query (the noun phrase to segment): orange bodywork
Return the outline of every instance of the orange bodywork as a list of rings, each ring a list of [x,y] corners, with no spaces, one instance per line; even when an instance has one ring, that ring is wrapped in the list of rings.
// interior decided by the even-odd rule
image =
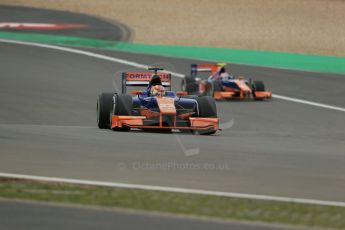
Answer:
[[[156,99],[157,105],[158,103],[159,112],[153,111],[144,107],[140,108],[139,109],[140,116],[132,116],[112,115],[111,120],[111,128],[119,128],[126,127],[144,129],[176,129],[183,130],[181,129],[192,130],[219,130],[219,118],[207,118],[191,117],[196,113],[192,112],[177,115],[174,98],[167,97],[161,96],[157,96]],[[173,118],[169,121],[172,123],[167,125],[166,121],[163,121],[163,117],[167,116]],[[151,122],[152,117],[157,122],[152,125],[145,125],[145,122]],[[186,121],[186,124],[182,123],[177,124],[177,117],[181,120]]]
[[[111,120],[111,128],[120,128],[124,126],[127,127],[133,128],[164,129],[175,129],[204,130],[219,130],[219,118],[208,118],[190,117],[194,114],[193,112],[179,115],[178,114],[179,118],[189,121],[190,126],[177,126],[176,115],[177,114],[173,98],[165,97],[156,97],[156,99],[160,112],[156,112],[145,108],[141,108],[140,111],[141,116],[124,116],[112,115]],[[158,125],[144,125],[144,121],[157,116],[159,121]],[[163,115],[173,116],[172,124],[168,126],[163,124]]]
[[[158,112],[152,111],[146,108],[142,108],[141,110],[140,108],[140,115],[145,117],[147,118],[151,118],[160,116],[160,113]]]
[[[272,92],[264,91],[260,92],[255,92],[255,99],[267,99],[272,97]]]
[[[223,91],[215,91],[213,97],[215,100],[230,99],[248,99],[252,93],[252,91],[250,87],[244,82],[242,77],[242,79],[239,79],[235,80],[236,84],[238,85],[239,89],[235,89],[228,87],[223,87]],[[272,92],[266,91],[256,91],[255,94],[254,99],[259,100],[268,99],[272,97]],[[207,87],[204,81],[200,81],[200,82],[199,86],[200,92],[204,92],[208,91]]]
[[[235,82],[240,89],[241,91],[246,92],[251,92],[251,90],[249,86],[242,80],[235,80]]]
[[[144,116],[119,116],[113,115],[112,118],[111,124],[111,128],[122,127],[124,126],[122,125],[129,126],[143,126],[143,119],[147,118]]]
[[[206,63],[204,64],[198,64],[197,67],[199,69],[203,69],[208,71],[212,73],[210,74],[213,74],[217,72],[218,68],[217,64],[210,63]]]
[[[201,130],[207,130],[211,129],[215,130],[219,130],[219,119],[217,118],[204,118],[190,117],[188,118],[190,122],[190,126],[182,126],[184,127],[174,125],[170,126],[163,126],[161,121],[160,125],[154,126],[147,126],[143,125],[146,118],[145,116],[121,116],[113,115],[112,118],[111,124],[111,128],[120,128],[124,126],[132,128],[137,128],[142,129],[140,128],[161,129],[180,129]]]
[[[220,100],[224,98],[232,98],[235,94],[235,92],[227,91],[229,92],[221,91],[216,91],[213,96],[215,100]]]
[[[175,103],[174,105],[174,100],[173,98],[165,97],[157,97],[156,100],[161,113],[164,114],[176,114]]]
[[[235,91],[229,88],[225,88],[224,91],[218,91],[214,92],[213,98],[216,100],[229,99],[249,99],[251,94],[251,91],[247,92],[240,90],[242,91]],[[272,97],[272,92],[267,91],[255,92],[255,93],[254,99],[258,100],[269,99]],[[238,94],[235,96],[236,93],[240,93]]]
[[[191,127],[198,128],[202,129],[206,127],[207,128],[213,128],[214,130],[218,130],[219,128],[219,119],[217,118],[200,118],[190,117]]]
[[[253,94],[251,87],[246,84],[246,77],[242,76],[238,76],[237,78],[233,79],[233,83],[234,81],[238,87],[234,88],[223,86],[220,91],[214,91],[212,96],[215,100],[230,99],[246,99],[253,98],[256,100],[261,100],[268,99],[272,97],[272,92],[266,91],[257,91]],[[192,76],[196,77],[198,72],[209,72],[213,75],[218,72],[220,68],[219,64],[209,63],[203,63],[201,64],[192,64]],[[211,85],[205,80],[199,80],[199,95],[209,95]]]

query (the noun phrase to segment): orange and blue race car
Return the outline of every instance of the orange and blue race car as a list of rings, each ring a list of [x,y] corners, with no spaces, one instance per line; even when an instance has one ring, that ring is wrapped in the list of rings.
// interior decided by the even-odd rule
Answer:
[[[246,79],[245,77],[241,76],[235,77],[227,72],[225,69],[226,63],[220,63],[216,64],[191,64],[191,75],[185,77],[182,81],[181,85],[181,89],[191,95],[207,95],[212,96],[215,100],[228,99],[247,99],[252,98],[256,100],[261,100],[268,99],[272,97],[272,92],[266,91],[265,86],[263,82],[259,80]],[[211,74],[207,80],[203,80],[198,77],[198,72],[207,72]]]
[[[174,129],[183,132],[193,132],[207,135],[214,134],[219,128],[219,120],[217,114],[216,104],[213,98],[209,96],[192,97],[186,96],[185,92],[176,92],[171,91],[171,74],[166,72],[162,72],[163,69],[157,68],[149,68],[152,72],[122,72],[122,93],[101,93],[98,98],[97,105],[97,119],[98,127],[104,129],[110,129],[120,131],[128,131],[132,128],[146,130],[170,131]],[[127,87],[147,87],[146,89],[140,90],[131,90],[131,95],[127,94]]]

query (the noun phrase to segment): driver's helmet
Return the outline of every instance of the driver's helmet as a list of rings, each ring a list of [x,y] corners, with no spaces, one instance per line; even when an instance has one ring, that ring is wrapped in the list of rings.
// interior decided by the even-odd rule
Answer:
[[[159,75],[153,75],[151,78],[150,83],[149,83],[151,87],[154,86],[158,85],[162,85],[162,83],[161,79]]]
[[[165,88],[161,85],[153,85],[155,86],[151,86],[150,95],[153,96],[164,96],[165,94]]]
[[[226,73],[226,68],[225,70],[226,64],[227,63],[217,63],[218,70],[219,74]]]

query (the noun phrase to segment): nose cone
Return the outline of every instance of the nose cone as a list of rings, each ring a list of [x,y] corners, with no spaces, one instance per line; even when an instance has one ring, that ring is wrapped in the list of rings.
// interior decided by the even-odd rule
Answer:
[[[250,87],[246,84],[245,83],[244,81],[238,80],[237,83],[238,87],[244,92],[251,92],[251,91]]]
[[[156,100],[161,113],[164,114],[176,114],[176,110],[174,102],[174,98],[162,97],[161,98],[157,97]]]

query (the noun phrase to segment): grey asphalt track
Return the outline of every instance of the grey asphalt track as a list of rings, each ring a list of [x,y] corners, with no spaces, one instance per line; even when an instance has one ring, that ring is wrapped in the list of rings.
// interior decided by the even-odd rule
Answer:
[[[96,127],[96,96],[103,91],[113,91],[114,85],[119,87],[119,77],[113,77],[117,71],[126,70],[131,67],[89,57],[43,48],[1,43],[0,51],[0,171],[12,173],[143,184],[192,188],[222,191],[341,201],[345,201],[345,113],[276,99],[264,102],[217,102],[222,120],[234,125],[214,136],[197,136],[181,134],[156,134],[137,131],[127,133],[101,130]],[[268,88],[278,94],[345,107],[345,76],[232,65],[232,72],[264,80]],[[159,64],[172,70],[187,74],[191,60],[93,50],[95,52],[136,61],[145,64]],[[190,156],[183,149],[187,150],[196,148],[200,150],[199,154]],[[175,79],[174,86],[176,90],[181,79]]]
[[[0,223],[1,229],[12,230],[19,230],[23,229],[28,230],[47,229],[52,230],[69,229],[78,230],[99,229],[103,230],[110,229],[134,230],[139,229],[148,229],[181,230],[190,229],[207,230],[211,229],[216,230],[230,229],[239,230],[263,230],[294,229],[296,228],[272,226],[260,224],[249,224],[221,221],[206,219],[192,218],[169,215],[155,214],[151,213],[116,209],[117,210],[109,210],[98,208],[89,208],[77,206],[72,206],[56,205],[44,203],[27,202],[17,201],[0,200]]]
[[[106,40],[113,41],[126,41],[131,39],[131,32],[129,28],[121,23],[115,21],[79,13],[74,13],[63,11],[43,9],[28,7],[14,6],[0,5],[0,22],[35,23],[69,24],[83,24],[88,26],[85,28],[80,28],[57,30],[41,30],[29,29],[21,30],[10,28],[0,28],[0,32],[35,33],[51,35],[71,36]]]

